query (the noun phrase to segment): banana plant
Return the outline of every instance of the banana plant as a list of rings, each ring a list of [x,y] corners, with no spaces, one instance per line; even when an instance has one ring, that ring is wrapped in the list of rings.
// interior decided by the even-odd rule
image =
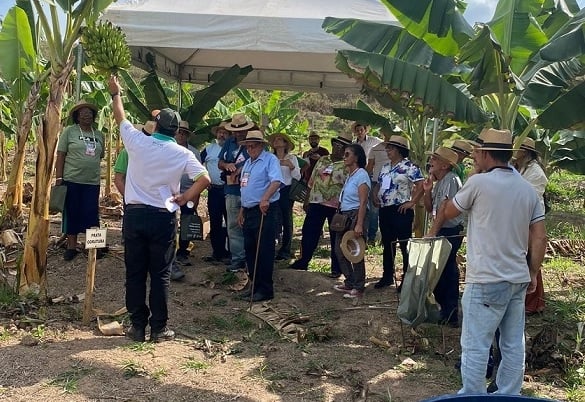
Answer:
[[[371,23],[367,25],[378,42],[370,39],[364,30],[365,25],[349,21],[326,19],[323,25],[324,29],[335,34],[345,41],[366,51],[359,57],[346,51],[338,52],[338,68],[362,83],[365,91],[376,96],[381,103],[400,114],[421,107],[423,112],[445,110],[443,102],[453,103],[457,97],[427,97],[415,96],[417,81],[400,72],[422,69],[430,76],[440,79],[453,86],[471,102],[480,107],[491,120],[491,125],[516,131],[517,112],[522,105],[535,108],[535,115],[519,136],[519,142],[540,122],[544,122],[546,115],[539,119],[538,114],[553,106],[564,94],[575,103],[566,108],[567,124],[578,122],[584,105],[578,96],[580,89],[576,80],[584,71],[582,62],[584,45],[582,34],[584,15],[574,0],[545,1],[539,0],[499,0],[493,18],[486,24],[478,24],[474,30],[466,24],[461,14],[466,4],[458,0],[426,0],[414,2],[407,0],[383,0],[384,4],[390,9],[403,28],[392,25]],[[469,123],[485,124],[485,119],[468,119],[461,106],[444,116],[455,122],[465,120]],[[452,70],[438,73],[433,60],[440,60],[437,54],[453,61]],[[425,49],[426,61],[421,62],[410,52],[404,49]],[[398,63],[381,62],[381,57],[397,59],[406,64],[400,68]],[[568,104],[559,102],[559,109]],[[542,104],[534,105],[536,99]],[[374,56],[373,51],[382,53]]]
[[[210,124],[217,123],[227,114],[218,119],[213,119],[209,124],[204,120],[205,116],[213,109],[220,99],[236,86],[253,70],[252,66],[241,67],[236,65],[228,68],[214,72],[210,77],[211,84],[207,87],[196,91],[189,90],[190,84],[181,84],[181,109],[178,108],[178,92],[172,86],[164,85],[153,68],[138,85],[128,73],[121,73],[127,88],[128,108],[141,122],[151,119],[151,110],[169,107],[179,111],[182,118],[189,122],[191,128],[197,135],[190,139],[192,145],[197,146],[211,139],[210,130]]]
[[[3,107],[7,109],[4,113],[0,129],[9,135],[15,137],[16,146],[6,190],[3,197],[2,210],[0,218],[0,226],[13,226],[22,216],[23,177],[24,173],[25,146],[33,128],[34,117],[38,115],[39,104],[43,82],[48,76],[48,71],[37,55],[38,39],[36,35],[38,31],[31,21],[32,9],[30,3],[25,1],[18,1],[16,6],[11,8],[3,21],[0,33],[0,72],[3,78]]]

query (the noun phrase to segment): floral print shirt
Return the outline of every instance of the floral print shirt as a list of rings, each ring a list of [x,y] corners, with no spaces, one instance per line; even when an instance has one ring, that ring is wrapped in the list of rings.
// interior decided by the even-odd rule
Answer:
[[[411,194],[414,183],[418,181],[423,180],[423,176],[419,168],[414,163],[407,159],[404,159],[394,165],[388,163],[383,166],[378,177],[379,190],[378,195],[381,207],[400,205],[411,200]]]
[[[339,207],[339,197],[347,176],[347,173],[343,161],[333,162],[330,156],[322,156],[317,162],[314,169],[308,184],[311,189],[309,197],[309,203],[316,203],[335,208]]]

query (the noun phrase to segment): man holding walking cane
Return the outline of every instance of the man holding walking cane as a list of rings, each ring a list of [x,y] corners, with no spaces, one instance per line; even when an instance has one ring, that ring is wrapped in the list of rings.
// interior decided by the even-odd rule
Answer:
[[[277,201],[280,197],[279,190],[284,183],[278,158],[265,150],[267,142],[261,131],[249,131],[243,143],[250,157],[243,166],[240,180],[241,194],[241,207],[237,222],[243,229],[246,261],[250,278],[252,283],[248,292],[244,292],[240,297],[256,302],[272,299],[274,295],[272,275],[274,262]]]

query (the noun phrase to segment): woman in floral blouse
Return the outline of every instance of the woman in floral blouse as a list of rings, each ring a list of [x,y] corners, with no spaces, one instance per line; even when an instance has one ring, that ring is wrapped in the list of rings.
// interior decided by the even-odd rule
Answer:
[[[408,261],[407,240],[411,237],[414,214],[413,208],[423,194],[422,182],[424,178],[419,168],[408,159],[409,153],[409,145],[406,138],[396,135],[392,135],[386,145],[386,149],[390,162],[383,166],[373,193],[378,195],[374,200],[374,205],[379,208],[379,219],[383,248],[383,277],[375,284],[375,288],[383,288],[393,284],[395,271],[394,264],[396,252],[396,242],[399,241],[403,259],[403,273],[408,269]]]
[[[339,136],[331,139],[332,149],[331,155],[321,157],[316,164],[308,184],[311,189],[305,205],[306,216],[302,227],[301,250],[301,256],[289,268],[301,270],[306,270],[321,237],[325,220],[330,223],[339,205],[339,196],[347,175],[345,166],[342,159],[345,147],[351,143],[351,135],[343,133]],[[330,231],[331,253],[331,270],[330,277],[337,278],[341,275],[338,258],[333,251],[335,243],[336,232]]]

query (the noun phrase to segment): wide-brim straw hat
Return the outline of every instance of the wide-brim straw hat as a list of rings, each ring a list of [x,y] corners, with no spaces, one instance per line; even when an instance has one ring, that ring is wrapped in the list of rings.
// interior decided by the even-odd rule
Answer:
[[[471,142],[463,140],[456,140],[450,148],[455,151],[463,154],[467,156],[468,156],[473,152],[473,148],[474,146],[478,146],[480,145],[474,142],[473,145]]]
[[[223,121],[219,123],[219,125],[212,127],[211,130],[212,134],[215,135],[217,131],[221,128],[225,129],[225,127],[228,123],[228,121]]]
[[[445,147],[439,147],[433,152],[426,152],[427,155],[431,155],[436,157],[448,163],[452,166],[456,166],[458,162],[458,156],[456,152],[449,148]]]
[[[97,114],[98,113],[98,109],[95,105],[84,100],[81,100],[75,104],[72,108],[69,113],[69,117],[72,118],[73,114],[73,113],[82,108],[86,107],[92,110]]]
[[[189,124],[187,121],[183,120],[181,120],[179,124],[179,130],[185,131],[190,134],[194,133],[190,130]]]
[[[354,264],[360,262],[364,259],[366,246],[365,240],[362,236],[356,237],[355,232],[352,230],[346,232],[343,236],[340,244],[340,248],[345,258],[350,262]]]
[[[261,131],[257,130],[248,131],[245,140],[239,142],[242,144],[250,143],[254,142],[263,143],[267,144],[268,142],[264,137],[263,133]]]
[[[385,145],[390,145],[403,148],[407,150],[409,150],[409,144],[408,140],[404,137],[397,135],[392,135],[389,140],[385,142]]]
[[[340,143],[343,145],[348,145],[352,143],[353,142],[353,138],[351,134],[343,132],[338,135],[338,136],[331,139],[332,143],[333,142],[335,141]]]
[[[520,149],[523,150],[531,151],[537,153],[539,153],[538,152],[535,147],[535,142],[532,138],[526,137],[523,141],[521,145],[520,144]]]
[[[293,150],[295,147],[295,145],[291,138],[286,134],[284,133],[276,133],[269,136],[268,139],[269,144],[274,148],[273,144],[276,139],[280,137],[281,138],[283,138],[285,142],[287,142],[289,146],[288,149],[289,152]]]
[[[249,130],[250,128],[254,127],[255,123],[247,120],[246,115],[239,113],[233,115],[231,121],[224,126],[226,130],[231,131],[242,131]]]
[[[509,130],[499,130],[491,128],[483,129],[479,136],[482,142],[475,148],[484,151],[507,151],[514,150],[513,146],[512,135]]]

